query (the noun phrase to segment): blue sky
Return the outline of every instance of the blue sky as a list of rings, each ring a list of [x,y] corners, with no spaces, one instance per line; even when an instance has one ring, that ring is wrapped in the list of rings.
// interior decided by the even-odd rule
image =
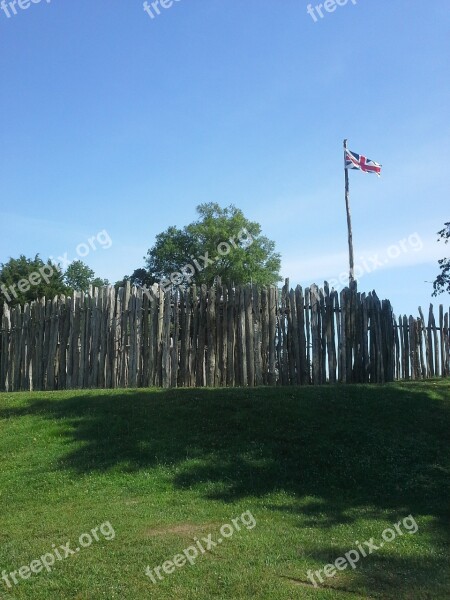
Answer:
[[[282,276],[304,285],[338,277],[347,267],[347,238],[344,199],[342,141],[345,136],[351,149],[383,164],[383,178],[350,172],[356,264],[371,264],[370,256],[379,262],[377,269],[360,277],[359,288],[392,300],[396,312],[413,312],[432,301],[430,288],[445,248],[436,242],[436,233],[450,217],[449,202],[449,14],[448,3],[401,0],[357,0],[315,21],[306,13],[306,0],[181,0],[152,20],[143,10],[142,0],[55,0],[43,1],[8,17],[0,11],[1,76],[0,137],[2,150],[0,263],[20,254],[76,258],[76,246],[105,229],[114,243],[106,250],[99,247],[84,259],[98,275],[115,281],[143,264],[143,257],[159,232],[174,224],[181,227],[195,219],[195,205],[212,201],[241,208],[249,219],[259,221],[282,255]]]

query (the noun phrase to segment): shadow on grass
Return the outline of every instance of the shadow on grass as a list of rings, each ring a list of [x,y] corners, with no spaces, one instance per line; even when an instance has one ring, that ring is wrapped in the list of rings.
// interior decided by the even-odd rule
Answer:
[[[355,570],[348,565],[343,572],[336,569],[331,577],[326,577],[322,570],[319,574],[322,582],[312,568],[312,577],[318,589],[327,589],[347,592],[351,597],[364,598],[376,598],[402,600],[441,600],[448,599],[448,579],[436,577],[436,573],[448,573],[448,561],[445,557],[439,558],[413,558],[406,556],[373,554],[365,558],[361,558],[355,565]],[[345,554],[349,552],[350,548],[332,546],[328,548],[322,548],[314,553],[314,557],[325,566],[333,563],[339,557],[345,558]],[[310,587],[315,587],[311,580],[286,577],[295,584]],[[364,589],[366,592],[363,597],[358,590]]]
[[[412,513],[416,518],[423,514],[434,516],[437,532],[449,542],[449,440],[450,422],[449,385],[345,386],[306,388],[194,390],[99,392],[75,392],[67,398],[42,394],[25,407],[0,410],[0,419],[34,415],[47,419],[61,419],[67,423],[68,442],[75,445],[60,465],[78,473],[101,472],[114,468],[132,472],[165,464],[178,467],[173,484],[181,489],[196,487],[209,498],[229,502],[249,497],[262,497],[274,491],[284,491],[295,496],[299,503],[272,509],[307,515],[309,526],[325,528],[352,522],[351,509],[365,507],[369,510],[391,511],[394,520]],[[308,497],[318,498],[312,503],[301,502]]]

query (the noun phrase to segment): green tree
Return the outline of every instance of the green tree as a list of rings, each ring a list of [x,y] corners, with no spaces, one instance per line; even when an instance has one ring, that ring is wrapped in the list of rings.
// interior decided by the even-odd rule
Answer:
[[[450,257],[444,258],[438,261],[441,270],[433,284],[434,291],[432,296],[437,296],[437,295],[446,291],[450,294]],[[450,239],[450,222],[446,222],[444,228],[438,232],[438,241],[444,240],[444,243],[447,244]]]
[[[23,254],[16,259],[10,258],[8,262],[0,264],[0,304],[6,303],[11,306],[19,304],[23,305],[37,299],[42,297],[53,298],[57,295],[67,293],[68,289],[64,282],[63,275],[60,268],[49,261],[45,264],[38,254],[33,259],[27,258]]]
[[[64,280],[68,287],[73,290],[87,292],[90,286],[101,287],[109,284],[108,280],[96,277],[94,271],[87,265],[80,260],[72,262],[68,267],[64,275]]]
[[[247,220],[242,211],[232,205],[224,209],[215,203],[208,203],[197,206],[198,220],[180,229],[173,225],[157,236],[155,245],[149,250],[146,259],[146,269],[148,280],[160,281],[167,286],[170,280],[173,284],[191,283],[212,285],[219,276],[223,283],[238,285],[252,282],[267,285],[273,285],[280,281],[280,255],[275,252],[275,243],[261,234],[261,227],[258,223]]]
[[[151,276],[145,268],[140,268],[135,270],[131,276],[126,276],[121,280],[116,282],[115,285],[116,288],[123,287],[126,285],[127,281],[130,281],[131,285],[144,286],[150,287],[156,282],[155,278]]]

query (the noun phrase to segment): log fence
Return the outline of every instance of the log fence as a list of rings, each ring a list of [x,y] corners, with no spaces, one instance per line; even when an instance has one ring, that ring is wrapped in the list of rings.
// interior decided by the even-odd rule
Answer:
[[[144,289],[135,287],[90,289],[89,293],[74,293],[73,297],[44,298],[21,307],[4,305],[0,329],[0,391],[77,389],[86,388],[189,387],[197,386],[220,387],[275,385],[313,385],[329,383],[382,383],[399,380],[450,376],[450,312],[440,305],[436,315],[431,304],[426,319],[420,307],[418,317],[395,316],[388,300],[380,301],[375,292],[359,293],[355,285],[338,292],[328,286],[290,289],[287,279],[283,288],[249,285],[236,288],[219,284],[211,288],[193,286],[189,289],[166,293],[159,286]]]

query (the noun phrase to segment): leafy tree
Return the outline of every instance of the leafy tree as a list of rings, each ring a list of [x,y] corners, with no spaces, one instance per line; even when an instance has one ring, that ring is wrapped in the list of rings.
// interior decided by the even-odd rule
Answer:
[[[87,265],[80,260],[72,262],[68,267],[64,275],[64,279],[68,287],[76,291],[88,292],[90,286],[101,287],[109,284],[108,280],[96,277],[94,271]]]
[[[0,264],[0,304],[6,303],[11,306],[28,303],[41,297],[53,298],[57,295],[67,293],[68,289],[64,281],[63,275],[60,268],[49,261],[45,264],[38,254],[33,259],[27,258],[23,255],[16,259],[10,258],[8,262]]]
[[[115,288],[124,287],[127,281],[130,281],[131,285],[144,286],[150,287],[156,282],[155,278],[151,276],[145,268],[140,268],[135,270],[131,276],[125,276],[122,280],[115,283]]]
[[[242,211],[232,205],[224,209],[215,203],[208,203],[197,206],[198,220],[186,226],[182,229],[172,226],[157,236],[155,245],[149,250],[146,259],[146,273],[149,281],[161,281],[162,285],[194,283],[212,285],[219,276],[223,282],[238,285],[252,282],[260,284],[272,285],[280,281],[280,255],[275,252],[275,244],[266,237],[261,235],[261,228],[259,224],[246,219]]]
[[[450,294],[450,257],[444,258],[438,261],[441,270],[433,284],[434,291],[432,296],[437,296],[437,295],[446,291]],[[450,222],[447,222],[444,229],[440,230],[438,233],[438,241],[444,240],[444,243],[447,244],[450,239]]]

